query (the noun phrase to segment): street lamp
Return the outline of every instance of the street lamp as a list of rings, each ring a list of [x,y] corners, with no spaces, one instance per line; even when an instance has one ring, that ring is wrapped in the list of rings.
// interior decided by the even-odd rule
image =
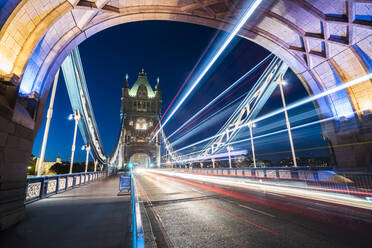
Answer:
[[[250,131],[251,145],[252,153],[253,165],[254,163],[254,168],[256,168],[256,164],[255,151],[254,147],[253,134],[253,129],[252,131],[253,127],[257,126],[254,123],[250,122],[249,124],[248,122],[248,126]]]
[[[229,145],[228,144],[227,148],[229,159],[229,167],[232,168],[231,157],[231,152],[233,149],[233,147]]]
[[[53,110],[54,102],[56,91],[58,80],[59,74],[59,70],[58,70],[55,76],[52,91],[49,106],[47,113],[47,118],[45,127],[44,134],[42,142],[42,145],[40,153],[40,158],[37,167],[37,176],[41,176],[42,174],[42,165],[44,161],[46,149],[46,147],[49,131],[51,119],[53,114]]]
[[[297,163],[295,153],[293,141],[292,137],[291,128],[287,111],[286,107],[285,96],[284,98],[283,84],[284,86],[288,83],[282,79],[281,78],[278,82],[281,94],[282,101],[285,115],[285,119],[288,132],[290,144],[292,155],[294,166],[295,167],[297,167]]]
[[[84,150],[86,150],[86,157],[85,168],[85,172],[86,174],[88,169],[88,165],[89,153],[91,148],[89,144],[85,145],[83,145],[81,149]]]
[[[75,147],[77,133],[77,129],[79,121],[81,117],[79,112],[77,109],[74,114],[70,114],[68,118],[70,120],[74,119],[75,120],[74,133],[72,147],[71,151],[72,151],[71,155],[70,166],[69,174],[71,174],[72,173],[74,157]]]
[[[95,160],[94,163],[94,172],[96,172],[97,168],[98,160]]]

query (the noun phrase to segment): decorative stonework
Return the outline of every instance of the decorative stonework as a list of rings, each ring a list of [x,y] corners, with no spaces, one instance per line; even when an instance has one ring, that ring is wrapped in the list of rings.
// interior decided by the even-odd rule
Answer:
[[[123,125],[121,137],[121,142],[122,156],[124,159],[123,163],[126,164],[135,154],[145,154],[150,159],[152,163],[157,164],[160,162],[160,146],[158,137],[152,139],[153,131],[158,123],[159,117],[161,113],[161,92],[159,82],[159,78],[154,91],[148,81],[147,75],[142,68],[136,81],[130,89],[127,75],[122,91],[122,98],[121,117],[123,120]]]

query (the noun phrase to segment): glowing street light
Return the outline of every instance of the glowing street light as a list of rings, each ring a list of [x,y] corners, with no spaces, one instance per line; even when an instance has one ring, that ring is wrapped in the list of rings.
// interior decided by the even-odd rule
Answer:
[[[253,123],[251,122],[249,123],[248,124],[248,125],[250,132],[251,147],[252,151],[252,156],[254,167],[255,168],[256,168],[256,164],[255,151],[254,147],[253,134],[253,129],[252,131],[253,127],[257,126]]]
[[[286,124],[288,132],[290,144],[292,155],[294,167],[297,167],[297,163],[295,153],[293,141],[291,130],[291,128],[287,111],[287,109],[284,95],[283,86],[287,84],[282,78],[280,81],[278,81],[279,86],[282,100],[285,117]]]
[[[87,173],[88,167],[89,153],[91,149],[90,145],[88,143],[87,145],[83,145],[81,149],[84,150],[86,150],[86,154],[85,169],[85,173]]]
[[[69,174],[71,174],[72,173],[74,157],[75,147],[77,133],[77,129],[79,121],[81,117],[79,112],[77,109],[74,114],[70,114],[68,118],[70,120],[74,119],[75,120],[74,133],[72,146],[71,151],[72,151],[71,155],[70,166]]]

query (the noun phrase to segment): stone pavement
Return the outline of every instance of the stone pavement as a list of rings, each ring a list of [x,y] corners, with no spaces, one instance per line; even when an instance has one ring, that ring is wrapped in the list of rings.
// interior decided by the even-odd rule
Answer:
[[[131,216],[130,199],[130,195],[117,196],[119,183],[119,177],[116,176],[94,182],[80,187],[27,205],[26,208],[26,218],[20,223],[14,227],[0,233],[0,248],[14,247],[130,247],[130,220]]]

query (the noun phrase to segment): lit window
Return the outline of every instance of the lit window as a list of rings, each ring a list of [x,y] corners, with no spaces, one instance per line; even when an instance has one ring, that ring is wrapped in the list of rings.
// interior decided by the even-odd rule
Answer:
[[[148,124],[147,124],[145,119],[141,118],[137,119],[135,128],[138,130],[146,130],[148,128]]]

